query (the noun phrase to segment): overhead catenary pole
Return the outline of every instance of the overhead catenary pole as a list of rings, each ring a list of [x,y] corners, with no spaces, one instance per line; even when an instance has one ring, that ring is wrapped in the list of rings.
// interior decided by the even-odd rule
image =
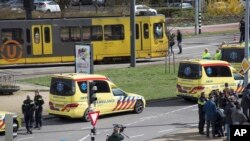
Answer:
[[[135,51],[136,53],[135,46],[135,31],[136,33],[135,28],[135,0],[130,0],[130,34],[131,32],[130,37],[130,47],[131,45],[130,50],[131,48],[130,55],[130,67],[135,67],[136,65],[136,58]]]
[[[246,5],[245,3],[246,7],[245,5],[246,8],[245,13],[245,57],[248,61],[249,53],[249,0],[246,0]],[[248,80],[248,70],[244,75],[244,84],[245,88],[247,86],[249,81]]]

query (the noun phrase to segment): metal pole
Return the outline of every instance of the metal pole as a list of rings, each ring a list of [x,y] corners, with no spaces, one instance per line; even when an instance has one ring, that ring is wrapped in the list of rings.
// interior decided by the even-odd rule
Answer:
[[[135,31],[136,33],[135,28],[135,0],[131,0],[130,3],[130,24],[131,36],[130,47],[131,45],[131,49],[130,53],[131,51],[130,63],[130,67],[135,67],[136,65],[136,56],[135,51],[136,53],[135,46],[135,33],[136,35]]]
[[[198,35],[198,0],[195,0],[195,35]]]
[[[26,19],[32,19],[32,10],[28,9],[26,9]]]
[[[13,141],[13,115],[11,114],[6,114],[5,117],[5,127],[6,125],[5,132],[5,141]]]
[[[249,0],[246,0],[246,6],[245,21],[245,57],[248,61],[249,55],[248,55],[249,53]],[[249,79],[248,76],[248,70],[244,75],[244,84],[245,88],[247,86],[249,81],[247,80]]]
[[[202,23],[201,16],[202,18],[201,7],[201,0],[197,0],[198,2],[198,11],[199,9],[198,14],[198,18],[199,30],[199,34],[201,34],[201,29]]]

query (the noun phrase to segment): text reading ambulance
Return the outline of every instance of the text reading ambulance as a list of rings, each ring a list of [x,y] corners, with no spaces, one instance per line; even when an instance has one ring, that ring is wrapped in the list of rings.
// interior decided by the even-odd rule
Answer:
[[[234,89],[234,91],[238,94],[240,94],[243,90],[244,89],[243,85],[244,77],[238,73],[237,73],[235,69],[231,67],[229,63],[225,61],[209,60],[194,59],[192,60],[185,60],[180,62],[179,66],[177,82],[177,95],[184,98],[185,100],[196,99],[200,96],[201,92],[205,92],[206,97],[208,97],[208,94],[213,90],[219,89],[221,92],[225,88],[224,83],[228,83],[230,88]]]
[[[49,104],[49,114],[61,117],[82,118],[86,121],[90,120],[87,113],[89,112],[88,106],[87,93],[87,81],[91,81],[95,83],[97,90],[96,94],[97,100],[95,104],[95,111],[100,111],[100,115],[108,114],[127,111],[133,111],[136,113],[141,113],[145,107],[146,102],[143,96],[126,92],[117,87],[117,86],[106,77],[101,75],[85,74],[79,74],[73,73],[71,74],[60,74],[52,76],[50,89]]]

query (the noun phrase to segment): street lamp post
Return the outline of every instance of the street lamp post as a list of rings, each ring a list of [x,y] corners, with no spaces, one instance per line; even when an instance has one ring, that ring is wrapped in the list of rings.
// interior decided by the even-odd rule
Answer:
[[[245,9],[246,7],[245,14],[245,57],[248,61],[249,55],[249,0],[246,0]],[[244,75],[244,84],[245,88],[247,86],[249,81],[248,80],[248,70]]]

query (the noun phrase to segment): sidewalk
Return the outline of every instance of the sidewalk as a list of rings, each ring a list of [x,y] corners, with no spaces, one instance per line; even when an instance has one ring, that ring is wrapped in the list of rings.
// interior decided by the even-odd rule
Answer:
[[[171,133],[171,134],[163,136],[162,137],[151,140],[149,141],[205,141],[209,140],[214,141],[221,141],[227,138],[225,137],[221,138],[217,137],[214,139],[213,139],[210,134],[210,138],[207,138],[206,135],[200,135],[198,132],[198,128],[196,127],[192,127],[190,128],[186,128],[182,130],[182,129],[178,131],[174,132]]]

